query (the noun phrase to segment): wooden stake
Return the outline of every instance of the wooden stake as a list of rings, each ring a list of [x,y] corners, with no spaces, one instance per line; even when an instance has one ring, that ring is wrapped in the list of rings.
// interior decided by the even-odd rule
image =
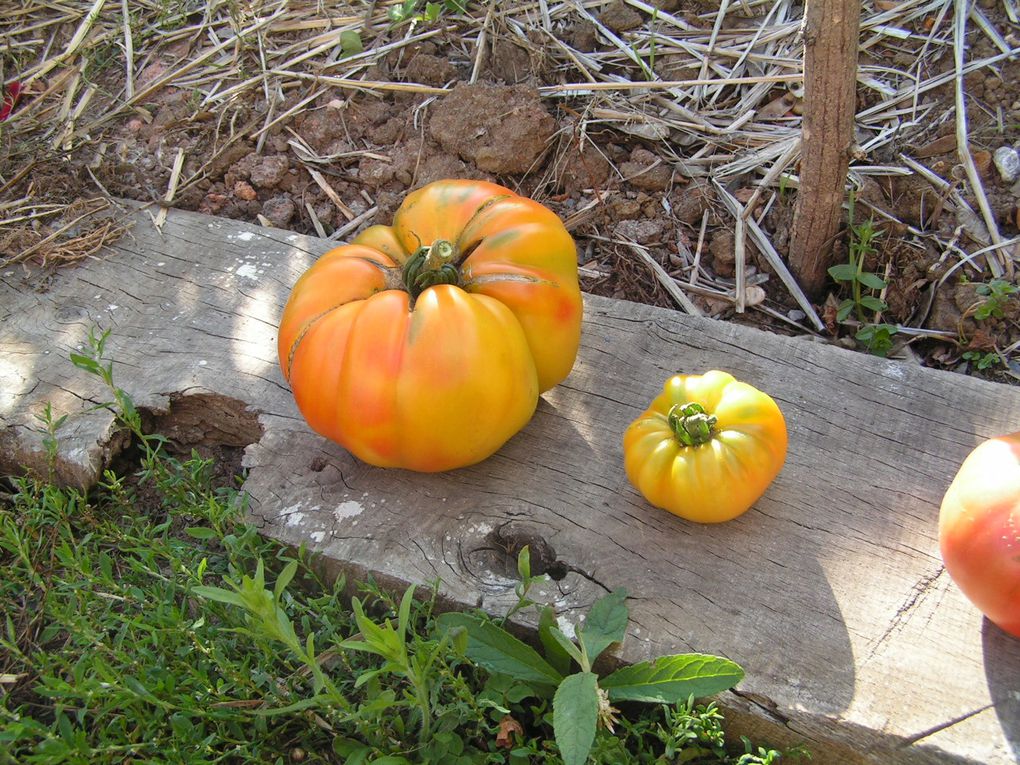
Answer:
[[[801,170],[789,252],[789,263],[804,291],[812,298],[820,298],[831,262],[832,244],[839,230],[850,151],[854,141],[854,124],[860,4],[852,0],[808,0],[806,12],[804,71],[805,85]]]

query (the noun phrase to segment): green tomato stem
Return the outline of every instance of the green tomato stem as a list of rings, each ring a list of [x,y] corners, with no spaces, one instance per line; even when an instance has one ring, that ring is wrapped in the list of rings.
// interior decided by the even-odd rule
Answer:
[[[408,259],[403,268],[404,286],[415,300],[427,288],[440,284],[460,284],[460,274],[456,264],[457,250],[451,242],[439,238],[429,246],[422,246]]]
[[[693,447],[702,445],[710,441],[714,435],[717,418],[713,415],[708,415],[701,404],[694,402],[683,404],[675,404],[668,412],[667,421],[676,437],[683,445]]]

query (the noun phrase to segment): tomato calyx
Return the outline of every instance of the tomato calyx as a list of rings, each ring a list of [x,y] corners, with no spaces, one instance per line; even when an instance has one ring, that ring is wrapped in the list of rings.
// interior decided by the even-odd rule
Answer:
[[[673,405],[667,415],[667,422],[678,440],[684,445],[693,447],[702,445],[711,440],[714,435],[718,417],[708,414],[701,404],[694,402]]]
[[[403,277],[405,289],[410,293],[412,299],[416,299],[421,293],[430,287],[440,284],[461,285],[460,273],[456,263],[458,253],[454,245],[448,241],[439,239],[427,246],[421,246],[412,254],[403,267]]]

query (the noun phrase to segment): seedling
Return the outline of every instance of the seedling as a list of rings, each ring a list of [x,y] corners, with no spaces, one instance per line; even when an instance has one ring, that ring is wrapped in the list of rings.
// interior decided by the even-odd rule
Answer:
[[[861,327],[855,335],[855,339],[863,344],[868,351],[877,356],[886,357],[892,348],[892,336],[898,332],[898,328],[894,325],[881,323],[877,324],[867,324]]]
[[[835,281],[850,286],[851,295],[843,300],[837,308],[836,321],[842,324],[853,314],[860,326],[854,338],[864,345],[869,352],[882,357],[887,356],[892,347],[891,337],[898,331],[896,326],[877,322],[879,314],[888,309],[887,303],[878,296],[887,286],[886,281],[877,274],[864,270],[865,259],[876,252],[874,241],[883,234],[870,219],[859,223],[854,222],[855,196],[851,191],[848,202],[849,231],[850,235],[848,262],[829,267],[828,272]]]
[[[539,698],[552,698],[554,736],[565,765],[583,765],[587,760],[600,725],[612,732],[618,716],[612,702],[637,702],[680,704],[731,688],[743,678],[743,670],[733,662],[720,657],[698,654],[672,655],[626,666],[600,678],[594,670],[594,662],[609,646],[623,641],[629,619],[625,589],[607,594],[594,603],[573,639],[565,633],[550,606],[541,607],[538,630],[545,656],[488,619],[464,613],[449,613],[438,617],[439,626],[449,634],[466,633],[465,656],[496,676],[509,676]],[[526,547],[519,557],[519,569],[526,580],[534,581],[528,569]],[[580,671],[570,672],[575,663]]]
[[[1009,298],[1018,293],[1018,287],[1003,279],[996,278],[987,283],[977,284],[976,293],[983,298],[974,311],[974,319],[981,321],[991,318],[1002,318],[1004,314],[1004,307]]]
[[[842,323],[853,313],[860,322],[866,321],[866,311],[878,313],[887,309],[888,305],[873,293],[882,291],[888,284],[879,275],[864,270],[865,257],[876,252],[873,242],[882,234],[869,220],[858,224],[851,223],[850,228],[851,235],[849,251],[849,262],[829,267],[828,272],[835,281],[849,285],[851,290],[851,297],[844,299],[837,308],[836,320]]]
[[[977,370],[984,371],[1003,362],[999,353],[993,352],[982,353],[981,351],[971,350],[963,353],[962,358],[972,363]]]
[[[402,0],[404,1],[391,7],[388,12],[388,16],[391,22],[396,23],[409,22],[416,23],[423,21],[428,22],[434,22],[441,16],[444,11],[450,13],[464,13],[466,10],[467,0],[445,0],[441,2],[426,2],[424,11],[418,12],[421,0]]]

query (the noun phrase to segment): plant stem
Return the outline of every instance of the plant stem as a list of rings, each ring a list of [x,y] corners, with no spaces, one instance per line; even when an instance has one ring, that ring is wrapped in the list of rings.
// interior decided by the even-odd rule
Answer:
[[[668,423],[679,441],[686,446],[700,446],[710,441],[714,434],[714,427],[717,423],[717,418],[713,415],[708,415],[701,404],[694,402],[683,404],[676,404],[670,410],[667,416]]]

